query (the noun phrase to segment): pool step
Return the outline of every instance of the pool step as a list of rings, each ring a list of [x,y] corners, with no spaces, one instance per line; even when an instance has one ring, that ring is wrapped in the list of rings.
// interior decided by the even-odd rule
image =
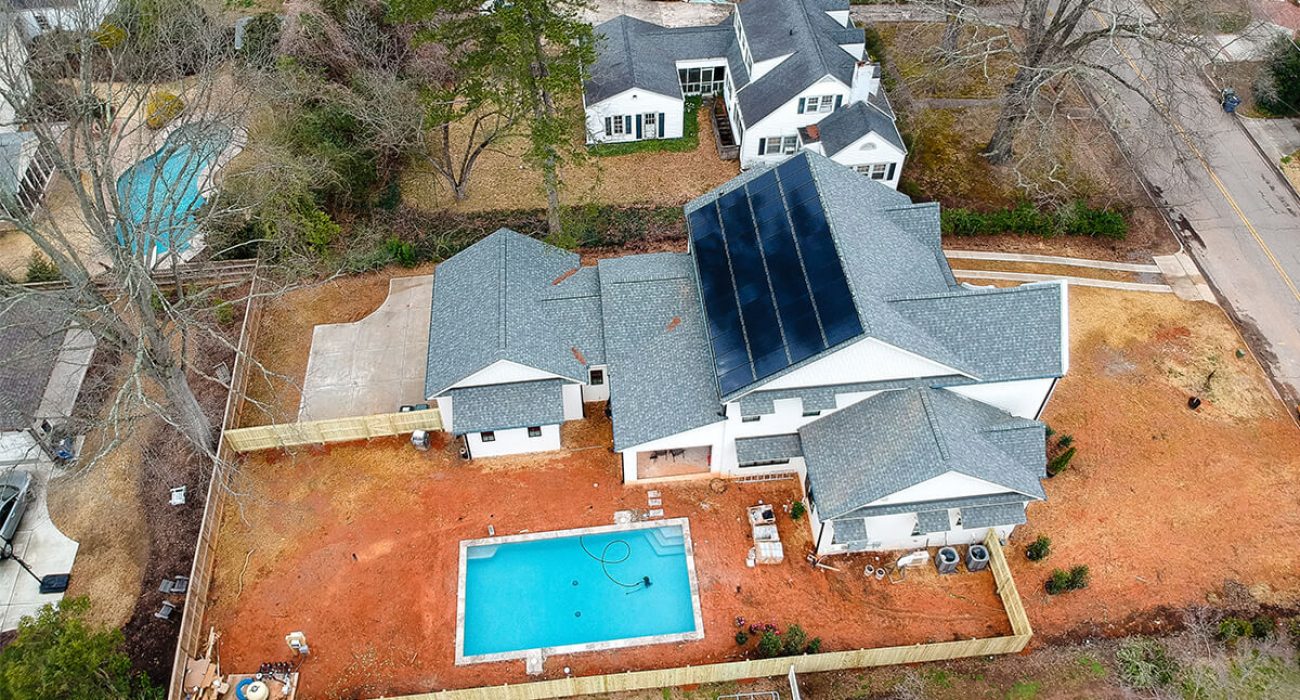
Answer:
[[[672,556],[681,554],[684,549],[684,536],[680,529],[667,530],[660,528],[646,530],[646,538],[652,549],[658,556]]]

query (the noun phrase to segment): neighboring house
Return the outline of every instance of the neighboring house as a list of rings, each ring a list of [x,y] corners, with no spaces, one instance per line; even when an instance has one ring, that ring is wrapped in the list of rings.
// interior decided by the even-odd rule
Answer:
[[[0,207],[15,217],[32,212],[39,203],[53,169],[53,161],[40,151],[36,137],[33,133],[21,130],[22,124],[17,112],[17,107],[7,96],[23,98],[30,94],[31,86],[25,67],[28,55],[27,48],[14,15],[0,13],[4,34],[0,57],[5,64],[0,70],[0,79],[13,79],[19,84],[5,89],[0,97]]]
[[[938,205],[922,204],[812,152],[804,152],[775,167],[752,170],[685,206],[691,242],[689,252],[633,255],[581,266],[577,255],[503,229],[446,261],[435,271],[426,392],[473,457],[558,449],[561,423],[583,417],[588,403],[607,399],[625,482],[677,478],[795,474],[804,480],[819,553],[974,542],[991,526],[1004,536],[1025,519],[1025,504],[1044,498],[1045,432],[1037,418],[1067,363],[1067,291],[1063,283],[1028,284],[1013,288],[975,288],[957,283],[940,248]]]
[[[20,464],[36,460],[43,451],[38,439],[47,444],[52,431],[71,415],[94,348],[93,336],[84,331],[67,329],[63,315],[50,310],[45,295],[32,294],[0,300],[0,466]]]
[[[897,187],[906,152],[889,103],[881,89],[880,66],[866,54],[864,32],[850,24],[847,0],[745,0],[727,20],[715,26],[668,28],[621,15],[598,26],[598,56],[583,90],[589,143],[604,143],[682,137],[684,98],[695,95],[716,96],[713,113],[720,149],[734,148],[743,168],[778,162],[800,149],[813,150],[892,187]]]
[[[97,29],[106,17],[117,6],[117,0],[8,0],[9,11],[16,17],[18,26],[24,38],[29,40],[39,35],[58,29],[72,31]]]

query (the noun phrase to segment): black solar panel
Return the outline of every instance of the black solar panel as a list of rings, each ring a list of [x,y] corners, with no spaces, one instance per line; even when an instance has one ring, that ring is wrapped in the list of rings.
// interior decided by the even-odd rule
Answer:
[[[861,333],[862,328],[806,157],[797,156],[690,214],[688,220],[720,390],[726,396]]]

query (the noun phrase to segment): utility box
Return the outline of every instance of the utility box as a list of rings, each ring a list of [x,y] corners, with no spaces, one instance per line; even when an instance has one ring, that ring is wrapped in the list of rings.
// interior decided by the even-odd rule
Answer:
[[[417,450],[426,451],[430,448],[430,437],[427,430],[415,430],[411,436],[411,443]]]
[[[989,552],[985,546],[977,544],[971,544],[967,550],[966,563],[967,570],[972,572],[981,571],[987,568],[989,564]]]
[[[958,568],[960,560],[958,551],[953,547],[943,547],[938,550],[935,560],[936,568],[939,574],[948,574],[955,573]]]

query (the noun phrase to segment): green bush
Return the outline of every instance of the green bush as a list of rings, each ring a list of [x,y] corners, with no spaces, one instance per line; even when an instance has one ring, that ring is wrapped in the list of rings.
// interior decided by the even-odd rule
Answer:
[[[53,282],[63,279],[61,273],[53,261],[38,252],[33,252],[28,260],[26,275],[26,281],[30,283]]]
[[[806,513],[806,508],[802,501],[794,501],[791,506],[790,516],[794,520],[801,520]]]
[[[1042,210],[1025,201],[1011,208],[983,212],[960,208],[945,208],[941,214],[941,229],[944,234],[952,236],[965,236],[1009,234],[1048,237],[1060,234],[1123,239],[1127,232],[1127,221],[1121,213],[1106,209],[1092,209],[1079,200],[1069,206],[1055,212]]]
[[[253,17],[246,26],[241,51],[245,61],[250,66],[263,70],[269,69],[275,65],[281,36],[281,25],[279,17],[275,13],[263,12]]]
[[[160,129],[181,114],[185,107],[183,99],[171,92],[162,91],[150,96],[146,104],[146,126],[154,130]]]
[[[299,213],[297,217],[302,239],[319,253],[323,253],[341,234],[342,228],[325,212],[318,208],[313,207]]]
[[[1275,623],[1272,619],[1264,615],[1259,615],[1251,619],[1235,617],[1227,617],[1220,621],[1216,631],[1216,638],[1228,644],[1235,644],[1238,640],[1247,638],[1259,640],[1265,639],[1274,631]]]
[[[1068,449],[1052,458],[1047,465],[1047,474],[1050,476],[1055,476],[1066,470],[1069,466],[1076,453],[1076,447],[1069,447]]]
[[[1057,595],[1071,590],[1070,586],[1071,580],[1070,572],[1060,569],[1055,569],[1045,583],[1045,589],[1048,594],[1053,595]]]
[[[1157,640],[1141,637],[1136,637],[1123,642],[1115,653],[1120,677],[1125,684],[1140,690],[1155,690],[1169,685],[1178,674],[1178,667],[1175,661],[1170,657],[1166,648]]]
[[[228,302],[223,300],[218,300],[214,307],[214,315],[218,324],[224,326],[230,326],[234,321],[234,306]]]
[[[1069,573],[1068,590],[1081,590],[1087,587],[1090,582],[1090,571],[1088,565],[1077,565],[1072,567]]]
[[[122,650],[123,636],[120,631],[93,626],[85,619],[90,604],[85,597],[65,598],[57,605],[45,605],[33,616],[21,619],[16,639],[0,652],[0,697],[30,700],[61,700],[69,698],[83,698],[87,700],[161,699],[166,693],[151,685],[145,676],[132,677],[130,660]]]
[[[747,644],[749,640],[749,634],[742,630],[737,632],[734,638],[737,645],[743,646]]]
[[[781,636],[782,640],[782,646],[781,651],[783,656],[791,656],[803,654],[808,641],[806,633],[799,624],[791,624]]]
[[[403,267],[410,268],[419,264],[419,259],[414,247],[411,243],[405,242],[395,237],[390,237],[385,242],[385,249],[393,260]]]
[[[1048,556],[1051,550],[1051,539],[1045,535],[1041,535],[1025,549],[1026,558],[1032,561],[1040,561]]]
[[[761,635],[757,647],[757,652],[761,658],[774,658],[781,655],[784,647],[780,636],[776,633],[766,629]]]
[[[1274,39],[1268,48],[1267,57],[1255,83],[1253,92],[1258,108],[1272,115],[1283,116],[1300,114],[1300,48],[1285,35],[1280,35]]]
[[[821,637],[815,637],[809,641],[803,653],[810,654],[816,654],[821,652],[822,642]]]

